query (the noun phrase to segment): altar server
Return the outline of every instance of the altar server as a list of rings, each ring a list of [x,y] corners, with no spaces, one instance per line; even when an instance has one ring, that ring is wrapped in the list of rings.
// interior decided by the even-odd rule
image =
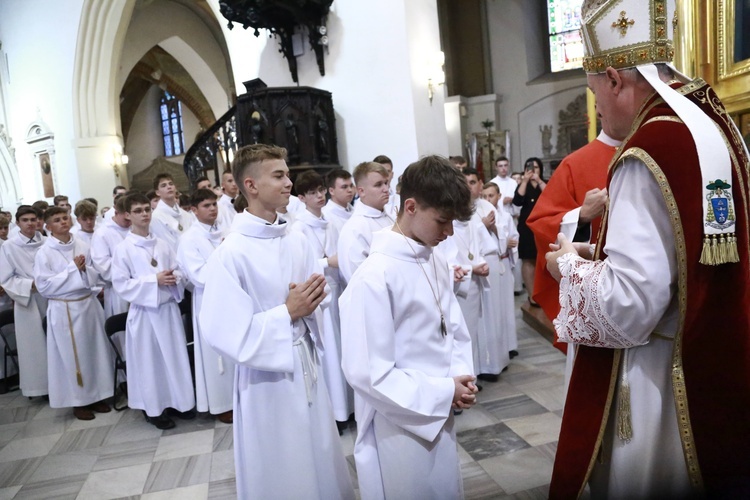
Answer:
[[[209,259],[200,318],[204,338],[220,354],[236,362],[234,406],[234,440],[237,498],[308,498],[329,499],[354,498],[347,464],[340,446],[327,389],[322,377],[314,343],[321,339],[313,313],[325,296],[325,278],[317,273],[313,254],[303,236],[297,232],[288,233],[286,225],[279,220],[277,210],[288,203],[292,186],[285,161],[286,150],[273,146],[258,144],[241,148],[233,160],[233,175],[248,203],[247,209],[235,217],[231,232]]]
[[[328,201],[322,210],[323,214],[328,221],[336,227],[338,233],[340,233],[343,226],[349,219],[352,215],[353,211],[352,201],[354,196],[354,186],[352,176],[347,170],[340,168],[330,171],[326,176],[326,180],[327,190],[330,197]]]
[[[356,392],[358,433],[354,453],[363,500],[384,498],[445,499],[462,498],[463,492],[452,409],[464,409],[474,404],[476,388],[473,377],[471,342],[457,301],[452,291],[452,273],[441,251],[432,249],[453,232],[452,220],[468,220],[471,215],[470,194],[462,174],[445,159],[431,156],[410,165],[402,175],[401,206],[395,226],[374,233],[370,255],[354,274],[341,298],[343,368],[347,379]]]
[[[234,363],[214,351],[204,340],[198,320],[201,308],[206,276],[206,264],[209,257],[222,241],[223,234],[218,221],[219,208],[216,195],[211,189],[198,189],[191,197],[192,213],[196,216],[196,221],[180,240],[177,256],[179,267],[194,287],[192,294],[192,302],[195,356],[195,371],[197,410],[201,412],[209,412],[222,422],[230,424],[233,420],[232,407],[234,374],[235,368]]]
[[[105,318],[122,313],[127,312],[129,304],[114,291],[111,281],[111,266],[115,248],[125,239],[129,232],[131,224],[125,213],[125,194],[118,194],[115,200],[115,205],[111,211],[113,215],[103,221],[102,227],[95,231],[91,246],[91,259],[94,267],[100,275],[100,279],[104,282],[104,306]]]
[[[0,248],[0,285],[14,302],[14,312],[20,376],[20,386],[22,394],[28,397],[48,395],[47,345],[42,323],[47,310],[47,299],[38,293],[34,281],[33,270],[35,255],[46,239],[37,229],[40,212],[28,205],[21,205],[16,212],[18,232],[13,235]]]
[[[112,283],[116,293],[130,303],[126,333],[126,353],[128,365],[128,403],[130,407],[143,410],[148,422],[160,429],[169,429],[175,426],[170,414],[184,419],[193,418],[195,402],[183,324],[177,302],[183,299],[184,283],[177,269],[175,256],[166,243],[150,234],[151,209],[148,199],[140,193],[128,194],[125,200],[125,215],[131,222],[131,232],[115,249],[112,264]]]
[[[105,399],[113,396],[113,358],[104,330],[104,312],[96,297],[93,287],[98,281],[98,274],[91,265],[87,244],[70,234],[70,217],[66,208],[52,207],[45,212],[45,223],[50,235],[35,256],[34,279],[40,294],[48,299],[47,320],[47,342],[50,407],[55,408],[73,407],[75,416],[80,420],[91,420],[95,418],[94,412],[106,413],[111,410]]]
[[[189,228],[193,221],[192,215],[181,208],[177,195],[177,189],[170,174],[163,173],[157,175],[154,180],[154,188],[159,200],[152,214],[153,220],[150,231],[154,237],[164,240],[172,251],[176,254],[180,236]]]

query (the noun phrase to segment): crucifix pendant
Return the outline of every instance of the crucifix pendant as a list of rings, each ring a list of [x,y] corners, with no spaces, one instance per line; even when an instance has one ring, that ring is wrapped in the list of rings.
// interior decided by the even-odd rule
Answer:
[[[178,229],[180,232],[183,231],[183,226],[180,224],[178,224]]]
[[[473,261],[474,257],[473,253],[469,252],[468,255],[469,260],[472,261]]]
[[[441,314],[441,324],[440,329],[441,327],[441,333],[443,337],[447,336],[447,329],[444,317],[445,316]]]
[[[150,263],[152,267],[157,267],[158,263],[156,259],[154,258],[152,258],[150,262]]]

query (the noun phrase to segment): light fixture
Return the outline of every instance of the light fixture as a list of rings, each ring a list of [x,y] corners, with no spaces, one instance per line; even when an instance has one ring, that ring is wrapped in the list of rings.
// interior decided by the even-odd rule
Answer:
[[[431,56],[429,63],[428,92],[429,101],[431,105],[438,86],[445,84],[445,74],[444,70],[445,56],[442,51],[438,51]]]
[[[120,167],[128,165],[129,160],[128,156],[122,153],[121,148],[114,148],[112,153],[111,162],[115,175],[120,179]]]

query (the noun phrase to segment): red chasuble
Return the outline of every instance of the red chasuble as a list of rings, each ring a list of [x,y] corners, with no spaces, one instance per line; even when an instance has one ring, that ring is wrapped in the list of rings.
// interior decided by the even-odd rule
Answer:
[[[556,242],[563,216],[568,212],[582,206],[586,193],[595,188],[603,189],[606,185],[608,165],[614,156],[616,148],[595,139],[585,146],[565,157],[550,179],[527,220],[527,224],[534,234],[537,251],[537,256],[533,298],[543,309],[551,322],[560,312],[559,295],[559,285],[546,268],[545,254],[549,251],[549,244]],[[601,217],[597,217],[591,224],[592,243],[596,243],[596,239],[601,222]],[[554,346],[566,353],[567,344],[558,342],[556,333]]]
[[[726,139],[732,162],[731,184],[734,196],[739,262],[714,266],[699,264],[704,238],[701,175],[694,142],[687,128],[657,94],[642,108],[609,176],[622,164],[619,160],[630,157],[643,161],[659,183],[672,219],[678,266],[677,294],[680,314],[672,361],[672,382],[679,429],[688,473],[696,492],[723,498],[747,498],[750,494],[750,224],[748,217],[750,162],[742,147],[742,139],[729,124],[731,119],[713,90],[702,79],[683,86],[673,85],[715,121]],[[617,389],[616,377],[621,351],[581,346],[578,350],[568,393],[550,490],[550,498],[575,498],[581,494],[594,465],[606,424],[609,408]],[[599,239],[598,258],[607,258],[602,252],[606,237]],[[601,233],[607,233],[606,218]]]

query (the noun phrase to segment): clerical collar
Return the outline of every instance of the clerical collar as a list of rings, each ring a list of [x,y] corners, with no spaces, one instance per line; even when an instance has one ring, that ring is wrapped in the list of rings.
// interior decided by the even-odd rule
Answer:
[[[381,253],[395,258],[399,260],[410,262],[427,263],[432,255],[433,248],[422,244],[394,230],[390,227],[373,232],[373,236],[370,253]]]
[[[181,211],[178,203],[176,201],[174,207],[171,207],[162,200],[159,200],[157,206],[157,210],[160,209],[165,211],[174,217],[179,218],[181,214]]]
[[[297,213],[297,220],[301,221],[310,226],[316,228],[321,228],[326,229],[328,222],[323,216],[317,217],[306,209]]]
[[[36,231],[33,237],[29,238],[25,235],[19,231],[18,231],[15,238],[9,238],[8,242],[9,241],[13,242],[19,246],[27,246],[25,245],[33,246],[37,246],[41,244],[44,240],[43,235],[38,231]]]
[[[75,247],[75,237],[72,233],[68,242],[63,242],[57,238],[53,236],[48,237],[46,240],[46,245],[56,249],[63,250],[68,250]]]
[[[267,221],[245,210],[237,215],[234,219],[232,226],[232,232],[238,232],[244,235],[264,239],[276,238],[284,236],[287,232],[287,225],[277,217],[273,224],[268,223]]]
[[[151,248],[156,245],[157,239],[151,233],[146,237],[141,236],[136,234],[131,231],[126,238],[130,241],[135,245],[141,247]]]
[[[598,140],[608,146],[613,147],[619,147],[623,142],[612,138],[609,136],[602,130],[597,137],[597,141]]]

